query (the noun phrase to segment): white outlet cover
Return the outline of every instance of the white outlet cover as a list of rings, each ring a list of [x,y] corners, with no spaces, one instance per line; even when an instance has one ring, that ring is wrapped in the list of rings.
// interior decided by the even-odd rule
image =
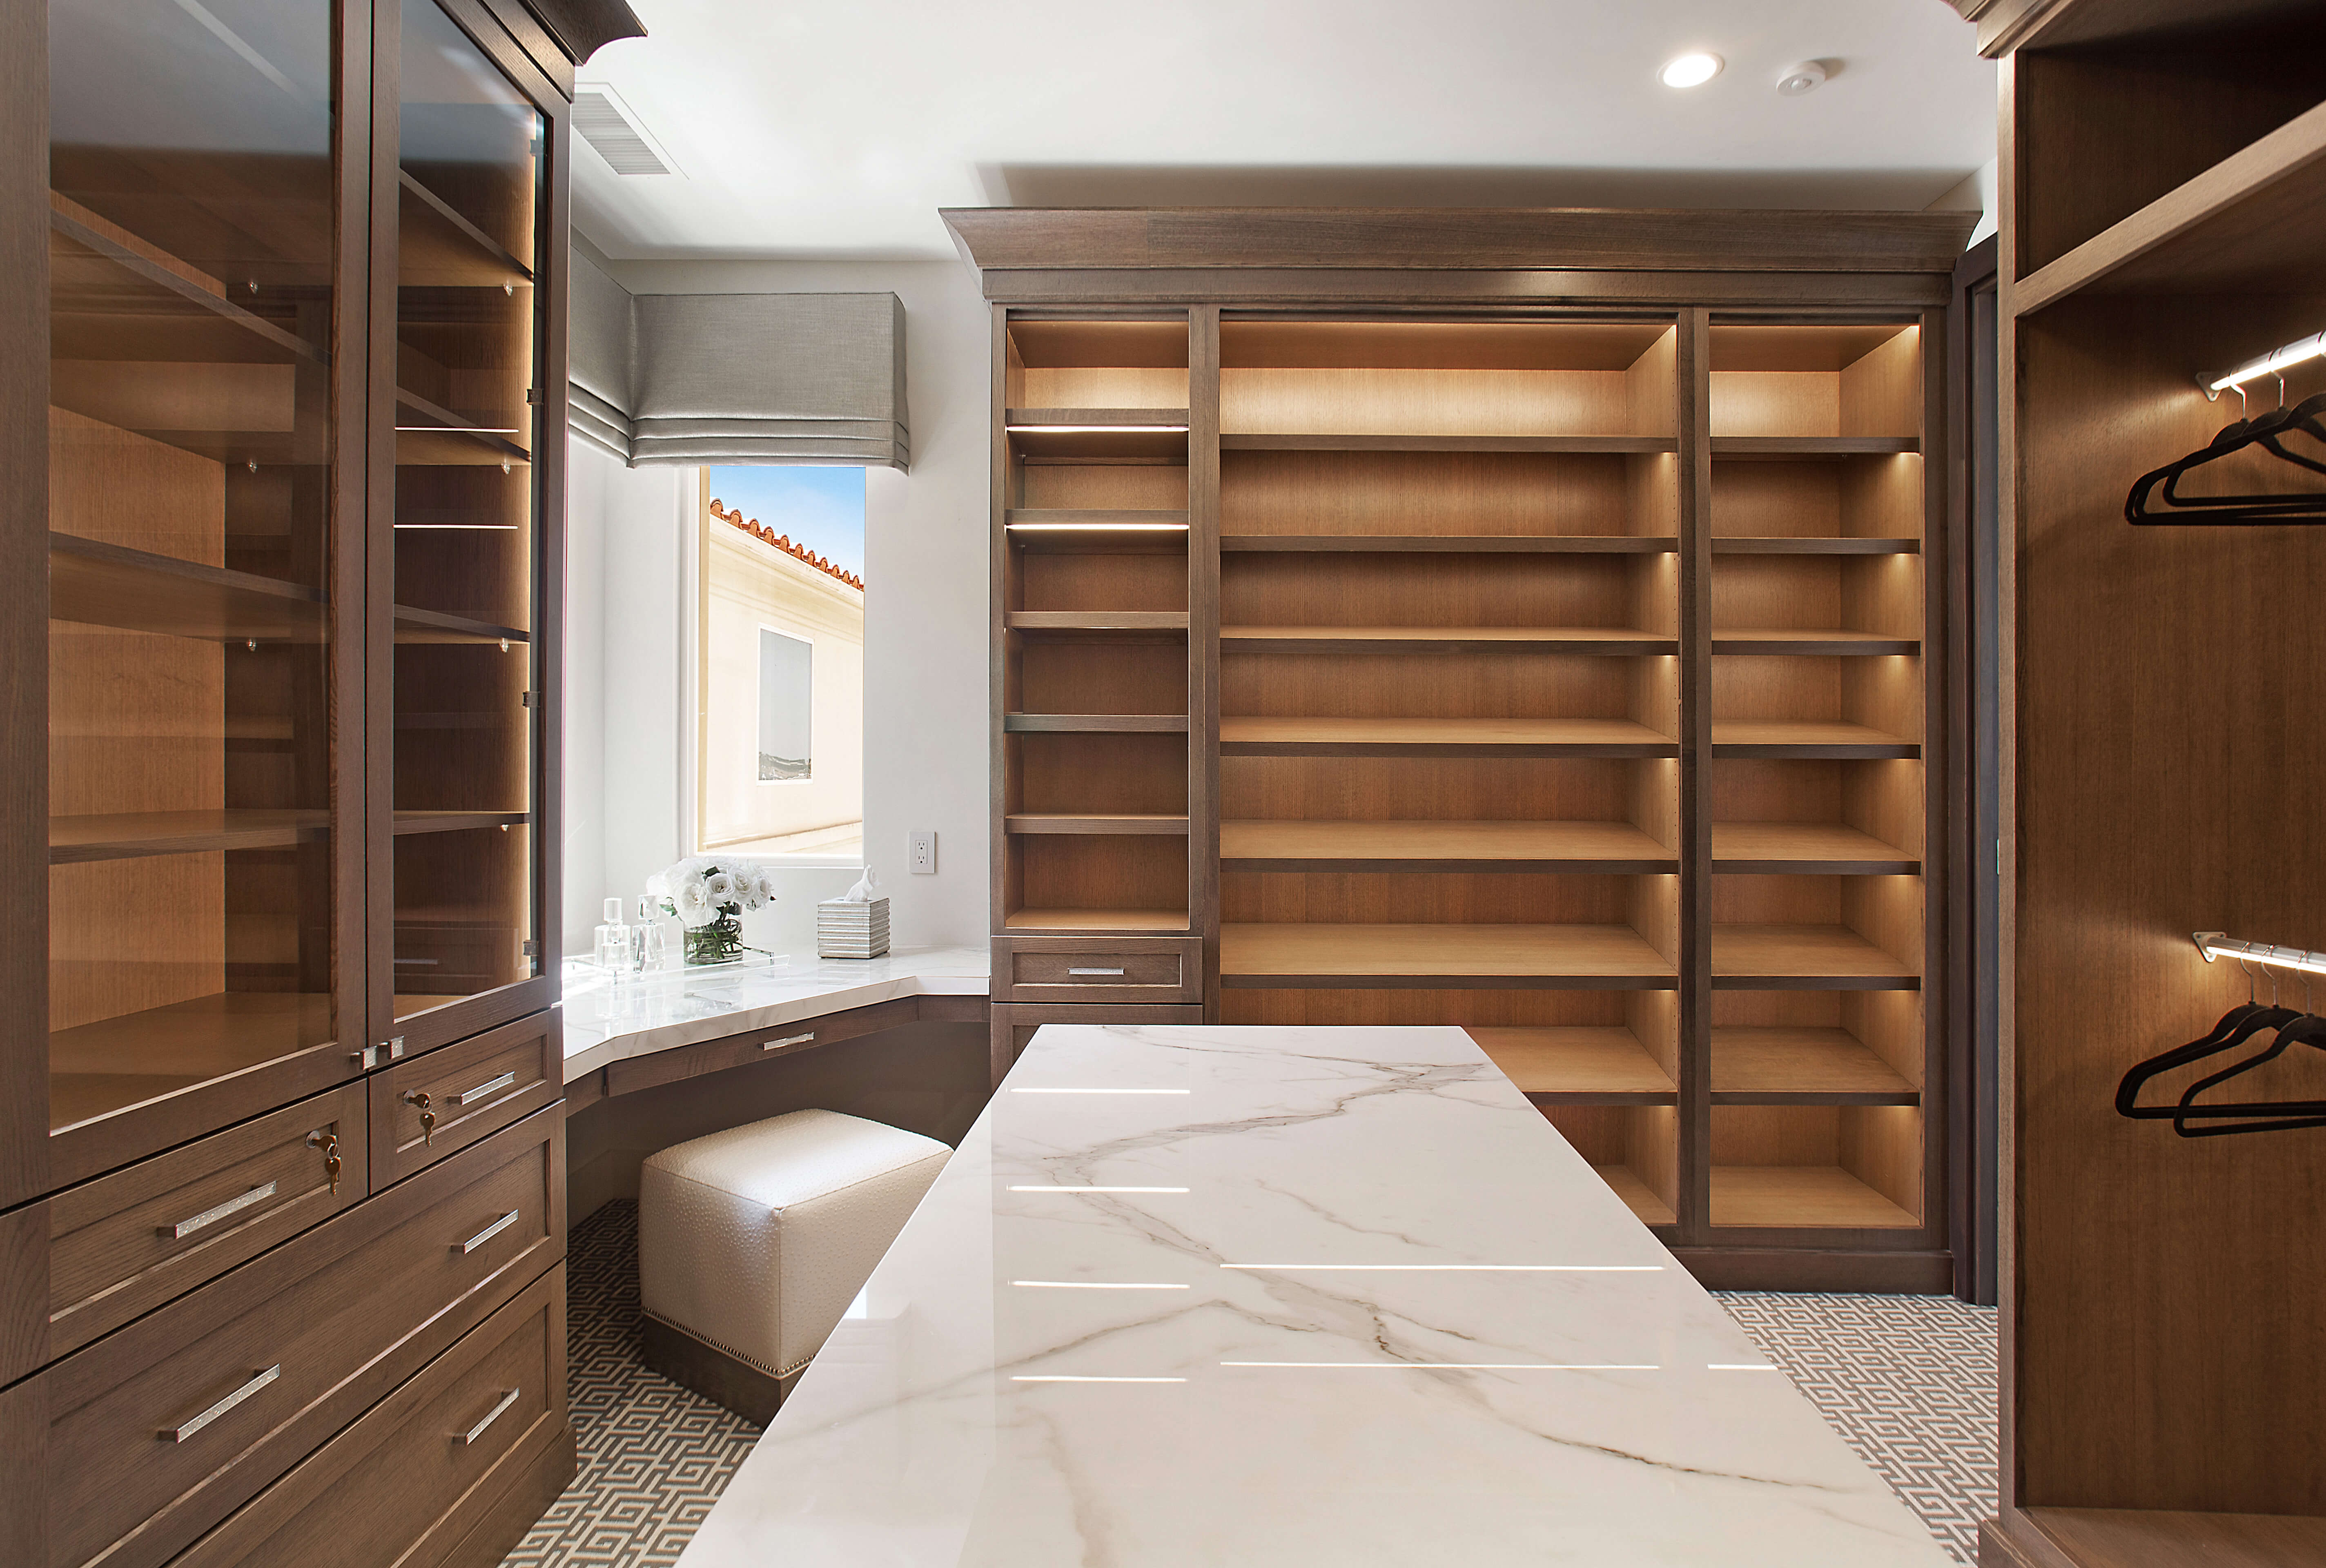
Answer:
[[[936,871],[936,833],[933,830],[916,830],[909,834],[908,860],[909,873],[916,875],[934,875]]]

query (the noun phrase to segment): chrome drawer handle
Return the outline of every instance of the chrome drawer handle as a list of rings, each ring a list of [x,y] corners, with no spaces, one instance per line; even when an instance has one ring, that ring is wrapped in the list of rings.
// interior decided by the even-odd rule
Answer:
[[[1088,968],[1070,967],[1067,971],[1069,977],[1124,977],[1127,973],[1125,968]]]
[[[519,1398],[521,1390],[513,1388],[504,1392],[498,1401],[482,1419],[460,1437],[459,1441],[465,1445],[475,1443],[499,1417]]]
[[[519,1211],[510,1211],[465,1242],[456,1246],[453,1249],[465,1256],[474,1251],[516,1222],[519,1217]]]
[[[463,1105],[511,1086],[516,1081],[515,1071],[508,1071],[470,1089],[449,1097],[454,1105]]]
[[[182,1443],[277,1379],[281,1374],[281,1365],[277,1363],[256,1373],[250,1380],[180,1426],[160,1430],[159,1436],[172,1443]]]
[[[172,1226],[157,1228],[158,1233],[173,1240],[179,1240],[235,1213],[274,1196],[279,1189],[277,1181],[270,1181]]]
[[[782,1047],[813,1043],[815,1038],[814,1031],[805,1034],[769,1040],[763,1043],[761,1047],[762,1051],[777,1049]]]

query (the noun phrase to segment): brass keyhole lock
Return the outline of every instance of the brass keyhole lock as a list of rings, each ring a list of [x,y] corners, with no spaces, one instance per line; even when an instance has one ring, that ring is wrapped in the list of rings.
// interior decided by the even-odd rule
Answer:
[[[433,1146],[433,1133],[437,1122],[431,1094],[423,1090],[406,1091],[403,1098],[406,1102],[414,1106],[419,1111],[423,1137],[423,1145]]]
[[[307,1141],[310,1146],[320,1148],[323,1152],[325,1168],[331,1195],[336,1196],[342,1168],[342,1161],[338,1152],[339,1141],[334,1132],[325,1131],[310,1132]]]

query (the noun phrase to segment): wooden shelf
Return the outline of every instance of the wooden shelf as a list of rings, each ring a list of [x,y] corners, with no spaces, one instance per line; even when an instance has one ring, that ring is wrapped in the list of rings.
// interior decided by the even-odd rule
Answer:
[[[1711,1171],[1711,1220],[1716,1228],[1782,1228],[1920,1229],[1920,1222],[1910,1213],[1839,1166],[1715,1165]]]
[[[460,811],[395,811],[392,816],[393,835],[399,837],[420,834],[477,830],[494,828],[512,828],[531,822],[530,813]]]
[[[330,812],[322,809],[228,808],[221,810],[66,816],[50,819],[49,861],[52,865],[172,855],[290,847],[322,840],[330,832]],[[396,836],[518,825],[532,820],[526,812],[394,812],[393,830]]]
[[[1515,1087],[1529,1096],[1555,1102],[1590,1104],[1675,1104],[1676,1085],[1630,1030],[1623,1027],[1557,1026],[1546,1027],[1472,1027],[1467,1032]]]
[[[277,992],[225,992],[89,1023],[50,1034],[50,1122],[55,1132],[163,1095],[226,1077],[331,1041],[331,999],[329,996]]]
[[[397,605],[394,610],[394,641],[400,645],[523,645],[530,642],[529,634],[524,630],[445,613]]]
[[[2326,244],[2326,218],[2318,205],[2318,165],[2326,159],[2326,104],[2321,104],[2270,132],[2017,282],[2014,313],[2025,317],[2080,291],[2097,293],[2275,294],[2315,292],[2319,250]]]
[[[2077,1568],[2326,1568],[2326,1518],[2308,1516],[2205,1513],[2165,1510],[2031,1507],[2014,1512],[2032,1524]],[[2009,1534],[2014,1544],[2024,1537],[2014,1530]]]
[[[1871,455],[1921,452],[1920,437],[1838,436],[1716,436],[1710,437],[1711,455],[1717,459],[1835,459]]]
[[[1121,715],[1006,713],[1003,728],[1011,733],[1186,733],[1189,728],[1186,715]]]
[[[1921,746],[1898,736],[1852,722],[1826,720],[1715,720],[1711,725],[1714,756],[1722,758],[1867,759],[1919,757]]]
[[[1224,647],[1233,651],[1278,651],[1312,653],[1442,653],[1506,651],[1611,655],[1675,654],[1678,651],[1678,639],[1630,628],[1565,627],[1280,626],[1223,626],[1219,636]]]
[[[1676,854],[1629,821],[1592,821],[1230,820],[1220,822],[1220,863],[1223,871],[1326,872],[1453,872],[1555,870],[1575,873],[1669,874],[1677,871]]]
[[[1030,553],[1110,553],[1186,555],[1188,545],[1188,514],[1184,510],[1010,509],[1005,513],[1005,533],[1009,543]]]
[[[1018,813],[1004,818],[1007,831],[1020,834],[1168,836],[1185,837],[1189,831],[1189,820],[1184,815],[1127,813]]]
[[[513,467],[529,465],[529,452],[512,437],[521,431],[495,430],[479,426],[457,413],[399,387],[395,393],[397,410],[395,459],[398,466],[489,466],[505,463]]]
[[[1643,724],[1626,719],[1443,719],[1415,718],[1370,719],[1223,717],[1219,723],[1223,756],[1466,756],[1648,757],[1678,756],[1678,742]]]
[[[1717,874],[1912,875],[1921,871],[1921,860],[1863,831],[1841,823],[1716,822],[1711,827],[1713,871]]]
[[[1620,435],[1531,436],[1290,433],[1223,433],[1219,441],[1222,451],[1456,452],[1585,454],[1653,454],[1677,451],[1675,437]]]
[[[1672,988],[1676,983],[1671,964],[1633,929],[1621,925],[1230,923],[1221,926],[1221,983],[1233,987],[1426,988]]]
[[[1717,1105],[1782,1105],[1817,1104],[1918,1105],[1921,1098],[1913,1085],[1857,1038],[1839,1028],[1790,1026],[1715,1026],[1711,1032],[1711,1101]]]
[[[48,214],[52,235],[67,242],[63,249],[51,243],[51,353],[54,358],[198,364],[328,364],[324,350],[53,209]]]
[[[1593,1166],[1594,1171],[1626,1205],[1642,1223],[1651,1226],[1670,1226],[1677,1221],[1671,1208],[1661,1200],[1638,1174],[1626,1165]]]
[[[322,642],[328,616],[318,593],[281,580],[52,532],[50,537],[50,612],[51,619],[207,641],[312,644]]]
[[[399,169],[398,282],[405,286],[528,286],[533,282],[533,270],[408,172]]]
[[[1121,460],[1183,464],[1187,459],[1189,413],[1187,409],[1014,408],[1005,412],[1009,438],[1021,457],[1029,460],[1056,462]]]
[[[1860,656],[1919,654],[1921,640],[1844,629],[1752,628],[1723,628],[1713,631],[1711,651],[1717,655],[1762,655]]]
[[[1185,932],[1190,926],[1186,910],[1151,909],[1098,909],[1026,908],[1009,913],[1003,929],[1013,932],[1103,932],[1124,933]]]
[[[1677,536],[1474,534],[1223,534],[1219,542],[1222,552],[1363,552],[1661,554],[1677,552]]]
[[[1007,629],[1028,632],[1130,632],[1186,631],[1189,624],[1188,611],[1005,611],[1004,625]]]
[[[1921,541],[1917,538],[1892,537],[1774,536],[1717,535],[1710,542],[1713,555],[1758,555],[1779,554],[1825,555],[1866,555],[1916,554],[1921,552]]]
[[[1921,983],[1913,969],[1845,926],[1721,923],[1712,928],[1711,978],[1715,988],[1795,989],[1917,989]]]

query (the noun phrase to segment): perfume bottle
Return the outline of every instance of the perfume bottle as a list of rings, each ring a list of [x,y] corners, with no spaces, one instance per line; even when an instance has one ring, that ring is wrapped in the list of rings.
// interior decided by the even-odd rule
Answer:
[[[665,960],[667,950],[665,932],[650,897],[641,896],[637,901],[631,944],[635,968],[641,972],[649,973],[660,971]]]
[[[630,927],[623,922],[621,898],[612,897],[605,900],[603,909],[605,920],[595,931],[596,946],[595,960],[600,968],[618,974],[628,972],[630,968],[632,936]]]

